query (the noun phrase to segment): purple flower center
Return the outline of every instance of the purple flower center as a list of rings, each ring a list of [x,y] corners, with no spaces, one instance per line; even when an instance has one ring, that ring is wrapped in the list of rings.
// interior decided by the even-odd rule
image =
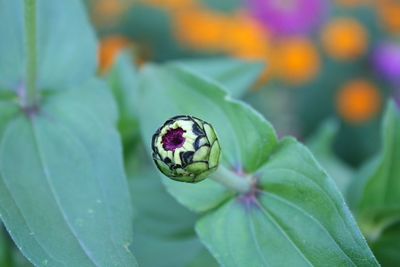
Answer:
[[[187,132],[185,131],[181,128],[177,128],[175,129],[169,129],[166,134],[162,137],[162,141],[163,147],[165,150],[171,151],[175,151],[175,149],[182,147],[185,142],[185,138],[183,137],[183,133]]]

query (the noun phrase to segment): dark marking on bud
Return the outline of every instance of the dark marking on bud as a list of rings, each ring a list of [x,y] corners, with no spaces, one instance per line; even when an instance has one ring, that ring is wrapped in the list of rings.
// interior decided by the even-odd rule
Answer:
[[[185,152],[181,152],[180,155],[183,166],[187,166],[185,165],[192,163],[193,159],[194,152],[192,151],[189,151]]]

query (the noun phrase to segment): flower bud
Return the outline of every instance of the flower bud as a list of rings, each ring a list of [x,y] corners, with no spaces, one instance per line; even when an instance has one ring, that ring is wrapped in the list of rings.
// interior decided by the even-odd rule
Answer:
[[[153,158],[155,163],[160,171],[171,179],[183,182],[194,183],[198,182],[206,178],[217,169],[221,152],[219,142],[216,134],[213,128],[210,124],[192,116],[176,116],[166,121],[163,126],[159,128],[153,136],[152,140]]]

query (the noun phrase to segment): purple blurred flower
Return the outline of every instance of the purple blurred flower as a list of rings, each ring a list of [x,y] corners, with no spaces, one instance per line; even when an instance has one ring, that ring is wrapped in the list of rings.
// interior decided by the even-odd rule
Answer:
[[[379,74],[385,79],[393,84],[400,85],[400,45],[394,43],[386,42],[379,45],[375,50],[373,54],[373,63],[374,67]]]
[[[251,12],[256,19],[268,29],[278,35],[304,34],[314,30],[319,26],[326,14],[328,4],[328,0],[247,0]]]

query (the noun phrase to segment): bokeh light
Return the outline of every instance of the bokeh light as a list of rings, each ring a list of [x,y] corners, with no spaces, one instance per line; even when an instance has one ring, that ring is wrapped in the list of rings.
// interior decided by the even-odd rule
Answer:
[[[340,116],[345,120],[350,123],[363,123],[373,118],[380,111],[381,105],[381,97],[379,91],[377,87],[371,83],[365,80],[355,80],[351,81],[343,86],[338,93],[337,100],[337,109]]]

